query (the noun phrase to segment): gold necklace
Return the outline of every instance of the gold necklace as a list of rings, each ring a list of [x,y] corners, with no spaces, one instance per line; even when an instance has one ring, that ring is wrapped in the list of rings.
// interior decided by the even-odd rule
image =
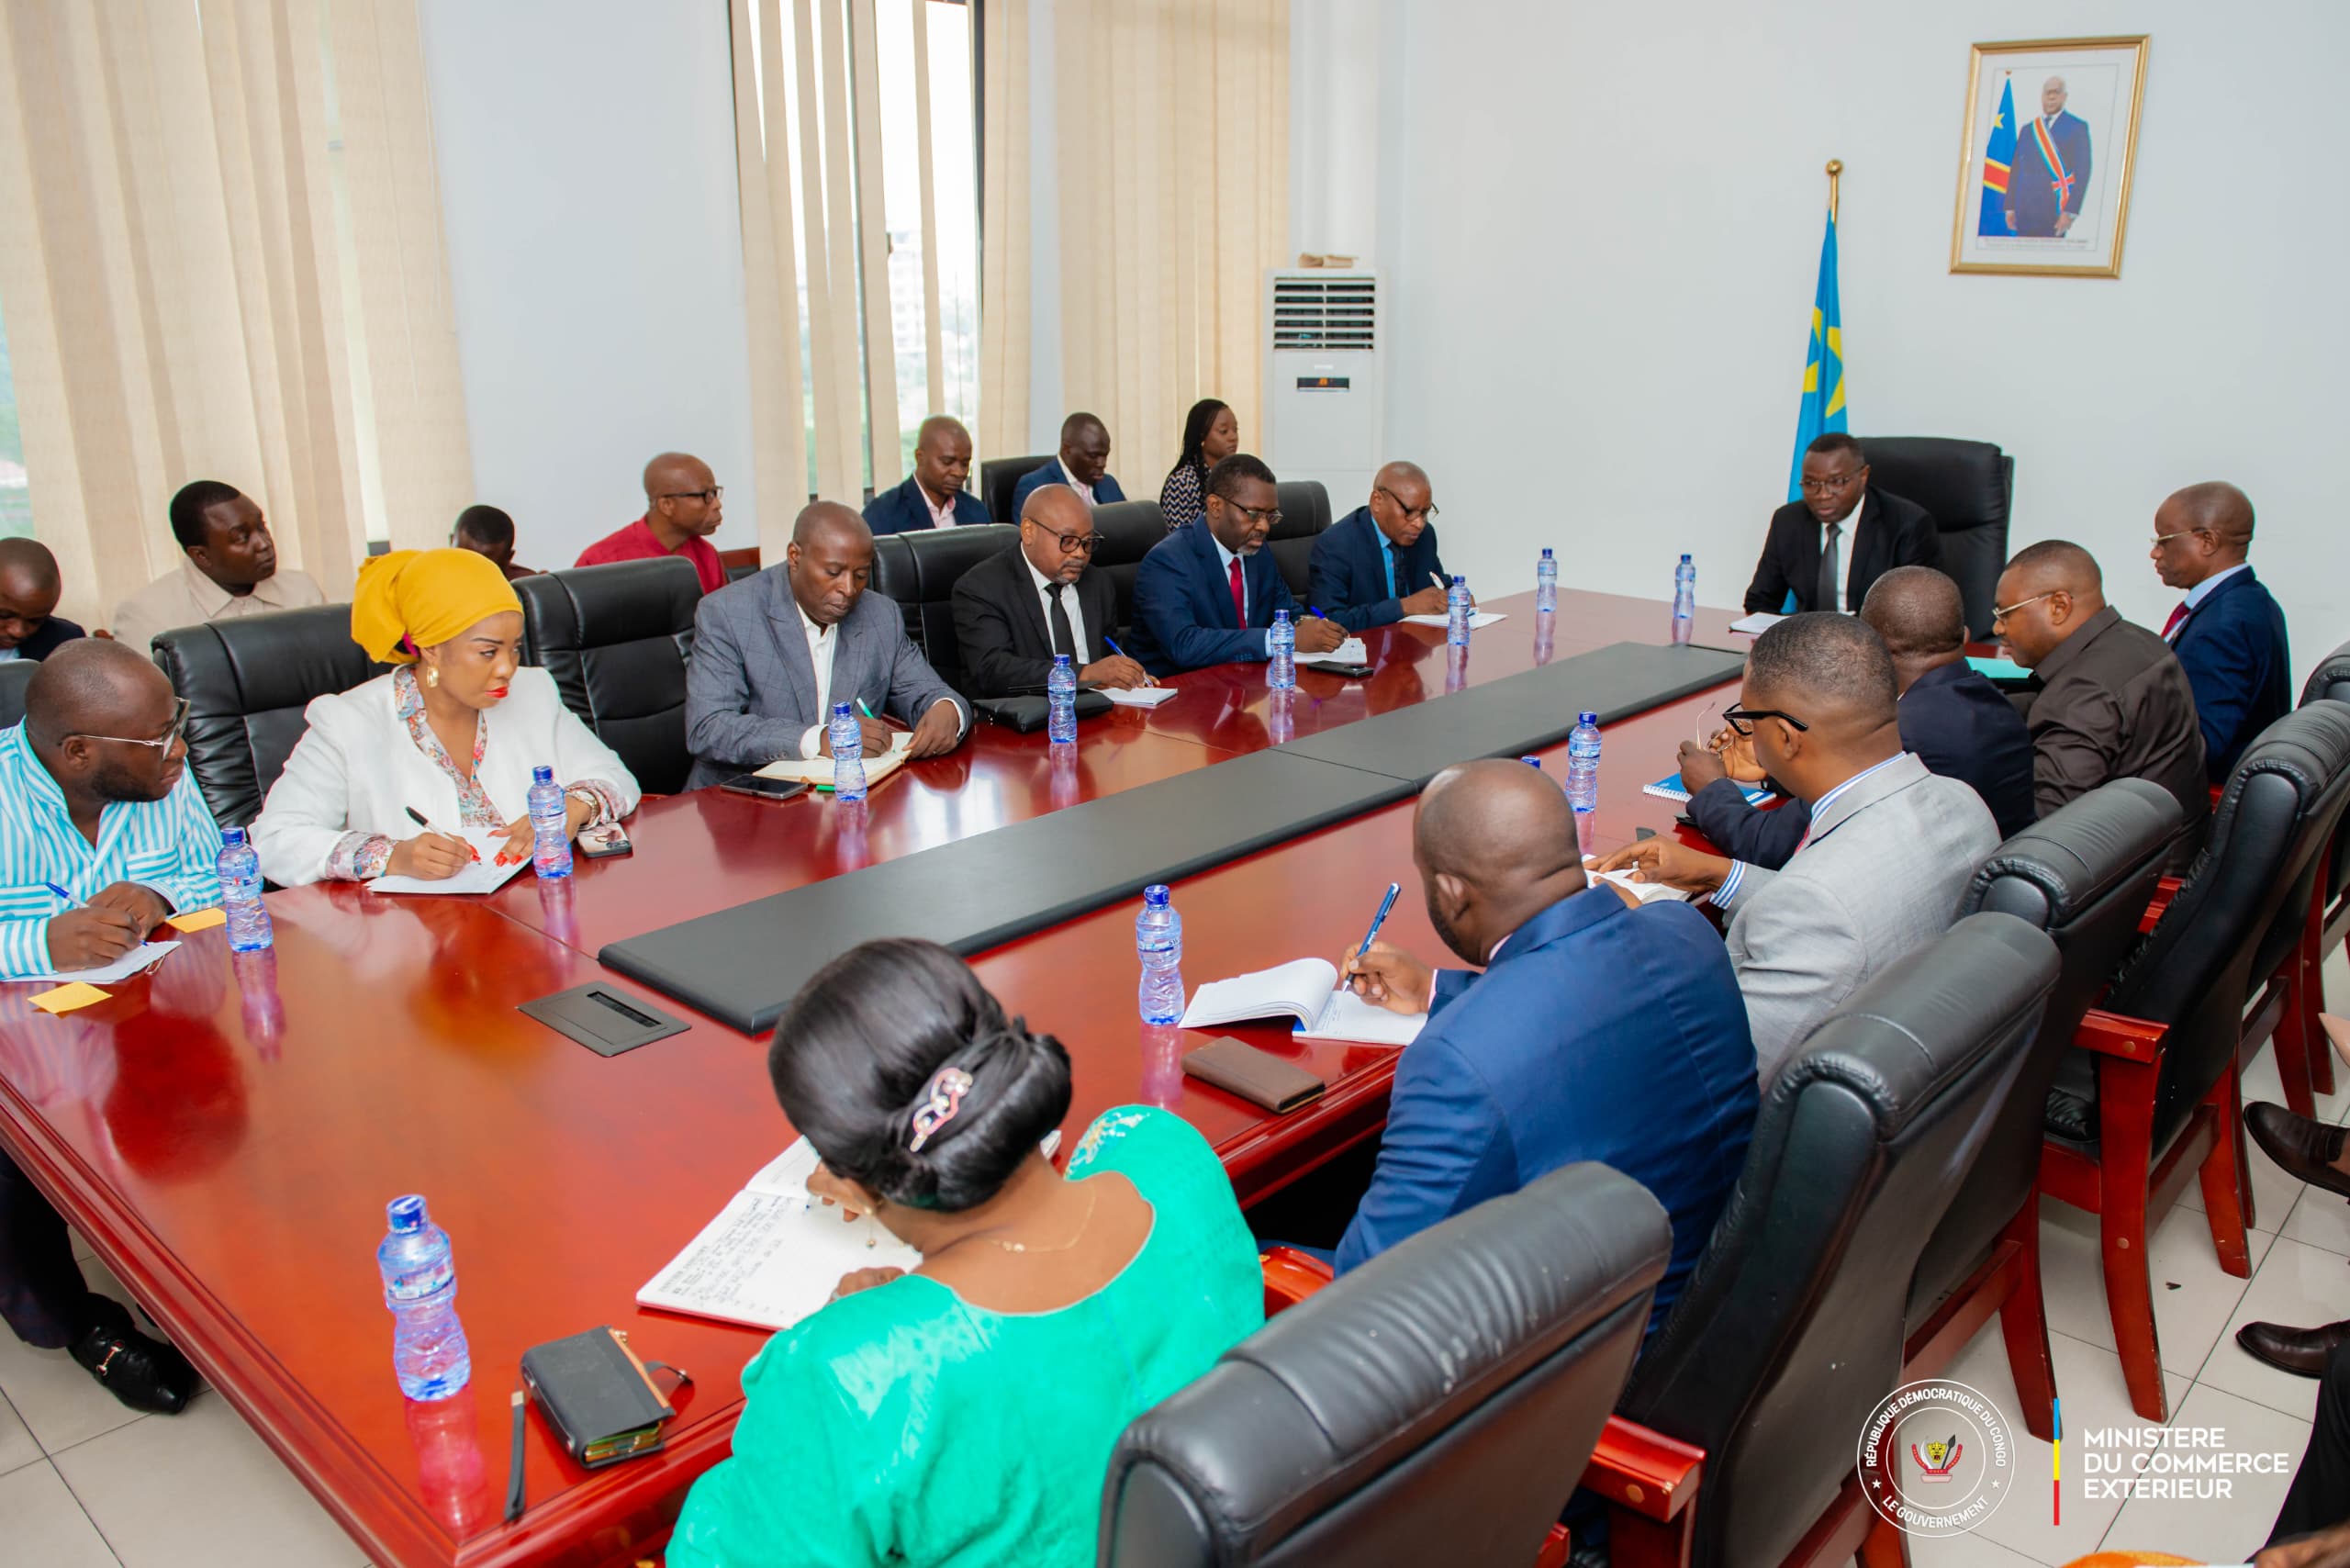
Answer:
[[[1067,1241],[1049,1247],[1033,1247],[1026,1244],[1002,1240],[991,1237],[980,1237],[975,1238],[1013,1253],[1045,1253],[1065,1251],[1074,1247],[1082,1237],[1091,1220],[1099,1193],[1089,1192],[1085,1214],[1079,1226]]]

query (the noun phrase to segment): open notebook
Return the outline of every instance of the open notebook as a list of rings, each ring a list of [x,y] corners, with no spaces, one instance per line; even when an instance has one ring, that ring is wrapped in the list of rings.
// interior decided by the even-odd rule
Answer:
[[[892,1266],[912,1271],[922,1258],[867,1215],[845,1223],[840,1211],[811,1199],[805,1183],[819,1163],[816,1152],[802,1137],[754,1176],[688,1246],[638,1291],[638,1305],[780,1331],[824,1306],[843,1275],[863,1268]]]
[[[1400,619],[1405,623],[1438,627],[1449,627],[1449,620],[1448,612],[1405,615]],[[1472,609],[1471,619],[1472,631],[1481,629],[1506,619],[1505,613]]]
[[[1359,666],[1370,663],[1366,644],[1360,636],[1346,638],[1337,648],[1321,653],[1295,652],[1292,662],[1300,666],[1328,664]]]
[[[1337,969],[1325,959],[1308,958],[1199,987],[1179,1025],[1184,1028],[1204,1028],[1285,1016],[1297,1021],[1296,1038],[1393,1045],[1407,1045],[1427,1023],[1426,1014],[1404,1015],[1373,1005],[1337,985]]]
[[[1583,859],[1587,874],[1591,879],[1605,881],[1629,893],[1642,904],[1657,902],[1689,902],[1693,896],[1689,891],[1662,883],[1636,881],[1629,868],[1606,872],[1592,870],[1595,857],[1585,856]]]
[[[437,880],[394,875],[380,876],[364,884],[373,892],[386,894],[484,894],[496,891],[532,863],[528,856],[501,867],[497,864],[497,855],[504,848],[509,835],[503,829],[465,828],[462,835],[474,848],[478,858],[452,877]]]
[[[820,790],[829,790],[833,787],[834,762],[829,756],[810,759],[789,758],[778,759],[756,770],[756,777],[807,783]],[[880,756],[863,759],[868,790],[908,761],[912,737],[910,731],[892,730],[890,749]]]

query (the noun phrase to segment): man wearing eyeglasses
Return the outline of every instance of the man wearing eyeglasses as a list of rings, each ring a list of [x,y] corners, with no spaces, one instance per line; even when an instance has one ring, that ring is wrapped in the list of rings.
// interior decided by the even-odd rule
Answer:
[[[574,564],[580,566],[681,555],[693,565],[703,594],[726,587],[726,570],[710,538],[722,524],[722,491],[707,463],[686,454],[666,453],[651,459],[643,474],[647,510],[642,517],[584,550]]]
[[[1140,664],[1114,649],[1115,588],[1107,573],[1091,569],[1101,537],[1093,532],[1091,510],[1068,487],[1054,486],[1033,491],[1023,510],[1018,544],[967,570],[953,587],[952,609],[968,694],[990,698],[1024,690],[1042,691],[1057,654],[1069,654],[1082,683],[1122,689],[1153,683]]]
[[[2223,784],[2251,741],[2294,706],[2288,635],[2282,610],[2247,563],[2255,520],[2251,501],[2238,487],[2222,481],[2184,487],[2168,498],[2156,513],[2151,557],[2164,584],[2186,592],[2163,630],[2193,689],[2210,783]]]
[[[1342,644],[1347,633],[1334,621],[1301,613],[1275,560],[1260,547],[1281,518],[1274,475],[1258,457],[1236,453],[1209,470],[1204,516],[1154,544],[1136,572],[1132,652],[1153,676],[1235,662],[1262,662],[1270,658],[1270,628],[1276,611],[1290,611],[1298,654],[1330,652]]]
[[[2010,560],[1997,587],[1992,632],[2017,663],[2033,671],[2037,688],[2025,716],[2033,742],[2035,798],[2042,816],[2115,778],[2142,778],[2162,786],[2178,800],[2187,829],[2173,851],[2173,869],[2184,869],[2199,849],[2210,809],[2204,748],[2193,690],[2178,658],[2156,633],[2126,621],[2103,598],[2100,568],[2087,551],[2068,541],[2045,541],[2025,547]]]
[[[1438,555],[1434,521],[1438,512],[1427,476],[1416,464],[1396,460],[1377,473],[1369,501],[1326,531],[1315,541],[1310,560],[1313,603],[1350,633],[1393,623],[1408,615],[1445,613],[1448,577]]]
[[[0,733],[0,978],[23,979],[104,966],[137,946],[169,914],[218,904],[222,897],[215,868],[220,836],[185,764],[185,707],[155,665],[123,643],[83,638],[52,651],[27,687],[25,721]],[[173,1348],[138,1333],[122,1305],[89,1292],[74,1261],[64,1222],[4,1153],[0,1155],[0,1316],[29,1345],[65,1349],[117,1398],[138,1411],[174,1413],[197,1386],[195,1372]]]
[[[1823,433],[1808,445],[1801,468],[1801,499],[1778,508],[1771,519],[1765,545],[1744,599],[1744,610],[1778,613],[1826,610],[1857,611],[1878,576],[1897,565],[1939,566],[1938,536],[1933,521],[1920,506],[1869,485],[1870,470],[1860,442],[1845,432]]]

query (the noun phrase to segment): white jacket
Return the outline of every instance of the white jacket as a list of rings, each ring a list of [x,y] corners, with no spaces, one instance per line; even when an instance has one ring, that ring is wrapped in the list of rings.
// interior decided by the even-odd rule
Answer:
[[[344,693],[317,697],[306,708],[307,731],[272,787],[251,833],[265,878],[285,887],[323,880],[330,854],[346,833],[359,831],[404,841],[421,831],[407,812],[411,806],[441,828],[453,831],[459,823],[457,784],[418,748],[396,709],[394,676],[387,674]],[[623,816],[636,808],[641,791],[625,764],[562,702],[549,673],[526,666],[516,670],[508,697],[486,712],[487,740],[476,777],[503,818],[509,822],[524,815],[534,766],[550,765],[558,784],[599,780],[621,796]]]

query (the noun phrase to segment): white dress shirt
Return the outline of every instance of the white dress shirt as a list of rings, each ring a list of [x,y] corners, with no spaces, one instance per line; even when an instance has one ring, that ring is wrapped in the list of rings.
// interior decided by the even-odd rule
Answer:
[[[810,726],[800,737],[800,756],[804,760],[820,757],[832,707],[830,695],[834,657],[839,643],[837,625],[819,628],[795,600],[795,608],[800,618],[810,654],[815,689],[822,695],[820,705],[828,722]],[[961,733],[961,709],[957,709],[958,739]],[[953,707],[951,700],[942,698],[938,701]]]
[[[1061,599],[1072,633],[1072,665],[1080,670],[1093,661],[1080,599],[1073,583],[1063,588]],[[1024,554],[1023,559],[1035,586],[1049,643],[1052,622],[1052,583]]]

